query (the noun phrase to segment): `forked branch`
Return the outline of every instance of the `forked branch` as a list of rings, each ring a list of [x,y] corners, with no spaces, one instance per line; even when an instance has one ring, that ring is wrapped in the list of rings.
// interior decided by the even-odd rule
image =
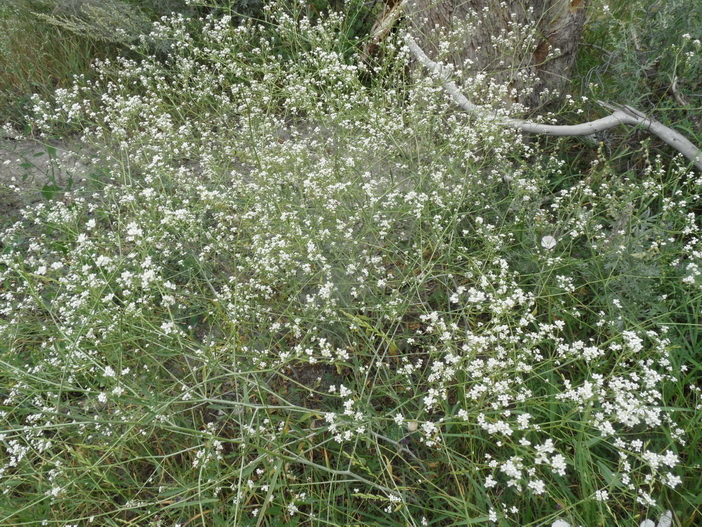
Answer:
[[[557,136],[587,136],[613,128],[622,124],[633,126],[640,126],[656,136],[690,160],[698,170],[702,171],[702,150],[678,132],[647,116],[632,107],[605,103],[598,100],[600,105],[612,111],[609,116],[599,119],[575,125],[552,125],[537,123],[529,121],[498,116],[492,117],[498,123],[527,133]],[[455,83],[450,80],[450,70],[438,63],[432,61],[410,35],[406,35],[405,40],[410,50],[414,56],[421,64],[438,77],[445,90],[460,107],[467,112],[483,118],[488,117],[485,109],[476,105],[463,95]]]

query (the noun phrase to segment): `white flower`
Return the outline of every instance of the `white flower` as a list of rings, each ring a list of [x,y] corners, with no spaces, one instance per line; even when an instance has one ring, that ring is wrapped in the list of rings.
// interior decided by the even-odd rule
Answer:
[[[542,247],[547,248],[545,249],[550,250],[552,249],[556,246],[557,242],[557,241],[553,236],[547,235],[543,237],[542,236],[541,243]]]
[[[671,527],[673,518],[672,517],[672,512],[668,509],[661,517],[657,526],[658,527]]]
[[[96,259],[95,262],[96,266],[101,267],[103,267],[111,263],[111,258],[107,256],[103,255],[99,255]]]
[[[565,476],[566,470],[566,461],[564,457],[560,454],[556,454],[551,460],[551,466],[553,471],[561,476]]]
[[[546,491],[545,484],[542,480],[533,480],[528,482],[528,487],[534,494],[539,495],[543,494]]]
[[[127,241],[133,241],[134,239],[143,235],[143,231],[136,222],[131,222],[127,227]]]

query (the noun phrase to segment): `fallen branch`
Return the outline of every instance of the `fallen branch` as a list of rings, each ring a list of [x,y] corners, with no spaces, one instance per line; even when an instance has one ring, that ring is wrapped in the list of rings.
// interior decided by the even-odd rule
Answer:
[[[369,38],[364,46],[362,56],[364,62],[367,62],[370,57],[378,47],[379,43],[388,35],[393,28],[404,11],[405,4],[405,0],[401,0],[393,5],[392,2],[386,2],[382,14],[378,17],[369,34]]]
[[[613,111],[609,116],[592,121],[575,125],[552,125],[536,123],[529,121],[498,116],[493,116],[493,120],[506,126],[514,128],[527,133],[557,136],[587,136],[610,129],[623,124],[633,126],[641,126],[656,136],[690,160],[698,170],[702,171],[702,150],[692,143],[681,134],[629,106],[610,104],[598,101],[600,105]],[[470,102],[460,91],[456,84],[450,80],[451,73],[449,69],[429,59],[422,49],[411,36],[406,35],[405,40],[414,57],[425,67],[438,77],[446,91],[457,104],[468,113],[485,118],[486,110]]]

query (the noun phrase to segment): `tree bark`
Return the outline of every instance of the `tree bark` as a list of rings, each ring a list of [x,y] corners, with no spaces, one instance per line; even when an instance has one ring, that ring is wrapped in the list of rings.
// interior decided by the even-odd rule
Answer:
[[[450,64],[465,78],[485,74],[486,83],[508,87],[503,96],[505,102],[520,103],[532,111],[551,101],[567,87],[585,22],[587,0],[404,0],[404,13],[408,20],[411,34],[431,59]],[[443,41],[449,45],[439,45]]]

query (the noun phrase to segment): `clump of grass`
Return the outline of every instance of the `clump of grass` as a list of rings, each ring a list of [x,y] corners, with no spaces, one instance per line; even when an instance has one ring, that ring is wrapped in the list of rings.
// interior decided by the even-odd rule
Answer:
[[[100,2],[83,1],[78,3],[72,2],[55,2],[54,8],[50,14],[37,12],[36,17],[68,32],[86,37],[91,40],[119,44],[131,43],[148,31],[149,20],[143,11],[134,5],[122,0],[104,0]]]
[[[195,38],[191,22],[177,16],[154,24],[150,35],[173,43],[169,56],[102,62],[93,82],[83,78],[51,99],[34,98],[34,125],[48,134],[57,126],[78,126],[85,141],[109,143],[115,150],[89,185],[23,211],[23,219],[2,233],[0,331],[3,397],[0,472],[2,522],[71,522],[216,525],[311,524],[458,525],[468,523],[539,525],[560,518],[574,524],[627,526],[668,508],[689,519],[693,477],[679,414],[667,402],[688,406],[692,396],[681,385],[694,345],[680,353],[681,339],[692,338],[700,295],[700,228],[693,209],[702,181],[684,167],[651,159],[642,173],[617,174],[601,155],[584,174],[570,174],[559,157],[522,142],[513,132],[457,114],[431,78],[405,82],[406,55],[400,44],[387,42],[385,71],[372,73],[349,49],[349,17],[334,12],[312,18],[298,8],[272,3],[263,22],[232,26],[230,17],[207,16]]]
[[[97,57],[103,56],[110,47],[96,45],[96,41],[65,32],[37,18],[34,13],[40,12],[46,7],[43,2],[31,0],[0,1],[0,119],[4,122],[10,121],[21,125],[26,106],[32,94],[37,93],[45,97],[50,96],[57,87],[67,87],[73,84],[73,75],[89,74],[91,62]]]

